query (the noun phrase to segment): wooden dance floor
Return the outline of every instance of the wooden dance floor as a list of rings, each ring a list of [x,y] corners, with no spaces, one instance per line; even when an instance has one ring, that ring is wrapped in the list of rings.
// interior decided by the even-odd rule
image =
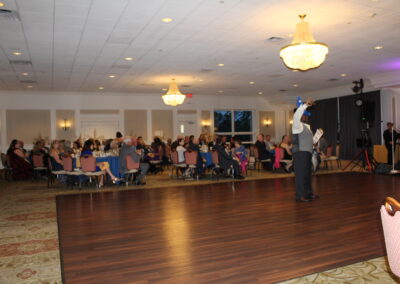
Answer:
[[[380,206],[387,195],[399,197],[400,178],[396,177],[353,173],[315,176],[312,184],[322,197],[310,203],[296,203],[294,199],[294,178],[285,178],[192,186],[61,196],[57,196],[57,208],[64,283],[72,284],[85,283],[169,283],[173,284],[188,283],[268,283],[281,281],[385,255],[384,244],[379,212]]]

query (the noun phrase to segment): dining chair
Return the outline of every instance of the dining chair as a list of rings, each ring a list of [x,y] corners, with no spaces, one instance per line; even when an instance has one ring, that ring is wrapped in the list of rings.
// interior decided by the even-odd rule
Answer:
[[[182,162],[183,163],[179,163],[179,156],[177,151],[176,150],[172,150],[170,156],[172,164],[171,169],[170,176],[173,177],[173,172],[174,168],[176,171],[176,177],[178,178],[183,175],[178,175],[182,168],[183,169],[187,167],[186,163]]]

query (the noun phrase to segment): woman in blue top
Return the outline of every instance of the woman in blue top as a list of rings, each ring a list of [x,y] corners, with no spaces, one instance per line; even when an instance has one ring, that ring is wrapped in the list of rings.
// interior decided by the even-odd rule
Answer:
[[[113,175],[113,174],[110,169],[109,163],[107,162],[100,162],[96,163],[96,170],[99,171],[105,171],[110,177],[113,183],[115,183],[121,179],[119,179]],[[87,140],[84,144],[84,145],[81,152],[81,156],[93,156],[94,143],[90,140]],[[99,186],[102,187],[103,185],[103,179],[101,179]]]

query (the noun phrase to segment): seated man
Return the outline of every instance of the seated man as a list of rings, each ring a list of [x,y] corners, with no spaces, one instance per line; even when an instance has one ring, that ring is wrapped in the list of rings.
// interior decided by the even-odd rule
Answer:
[[[136,141],[132,138],[125,138],[123,141],[122,145],[119,152],[119,171],[122,175],[123,174],[127,171],[126,162],[126,158],[129,154],[130,155],[135,163],[140,163],[140,173],[135,182],[136,185],[144,185],[145,183],[141,181],[145,176],[149,168],[149,164],[145,163],[141,163],[140,161],[144,154],[143,150],[141,149],[136,150],[136,146],[134,146],[135,142]]]
[[[241,179],[245,178],[240,174],[240,166],[238,161],[234,159],[227,153],[225,148],[223,144],[223,139],[219,136],[216,141],[216,145],[214,147],[215,151],[217,151],[219,160],[219,164],[221,168],[227,171],[232,168],[234,171],[234,177],[237,179]]]
[[[271,163],[270,161],[266,162],[268,161],[266,160],[270,160],[272,157],[271,153],[267,150],[267,146],[264,140],[264,136],[263,134],[259,134],[257,138],[257,140],[254,146],[257,148],[258,152],[258,159],[263,162],[262,163],[264,170],[269,170],[271,167]]]

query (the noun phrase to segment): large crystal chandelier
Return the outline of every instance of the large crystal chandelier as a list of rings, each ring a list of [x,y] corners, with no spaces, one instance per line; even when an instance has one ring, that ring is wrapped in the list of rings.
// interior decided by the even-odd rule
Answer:
[[[280,50],[280,56],[283,60],[285,64],[288,68],[303,71],[319,67],[325,60],[326,56],[328,52],[328,46],[322,43],[316,42],[312,34],[308,23],[304,21],[305,15],[299,15],[301,22],[297,24],[296,28],[296,32],[294,36],[293,40],[291,44],[284,47]]]
[[[175,81],[175,79],[172,79],[172,81],[169,86],[169,89],[166,94],[161,97],[166,105],[175,106],[182,104],[184,101],[186,96],[180,92],[178,87]]]

